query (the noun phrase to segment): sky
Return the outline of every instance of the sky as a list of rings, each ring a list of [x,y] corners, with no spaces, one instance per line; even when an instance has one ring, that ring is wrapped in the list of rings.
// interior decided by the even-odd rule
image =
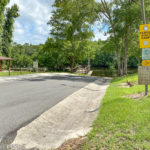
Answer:
[[[50,26],[46,24],[50,19],[52,15],[52,9],[53,11],[52,5],[54,1],[55,0],[10,0],[10,2],[8,5],[8,7],[12,6],[15,2],[19,7],[19,12],[20,16],[15,20],[14,31],[14,41],[21,44],[27,43],[34,44],[38,44],[45,43],[47,37],[50,37]],[[100,32],[99,33],[99,29],[104,29],[101,24],[98,23],[94,23],[96,24],[92,27],[95,35],[95,38],[92,40],[96,40],[100,39],[105,40],[107,39],[107,36],[104,36],[104,30]]]

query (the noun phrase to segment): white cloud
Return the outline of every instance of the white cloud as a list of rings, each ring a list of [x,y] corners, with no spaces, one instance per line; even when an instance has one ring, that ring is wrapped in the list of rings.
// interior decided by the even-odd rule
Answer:
[[[103,40],[107,40],[107,39],[109,36],[109,34],[105,35],[107,34],[104,33],[108,31],[108,25],[101,23],[103,22],[98,21],[96,22],[95,23],[92,27],[92,29],[94,33],[95,36],[93,40],[94,40],[98,41],[99,39]]]
[[[10,0],[8,7],[12,6],[15,2],[19,7],[19,12],[20,16],[16,19],[15,25],[14,36],[14,41],[21,44],[28,43],[37,44],[44,43],[49,35],[50,31],[50,26],[46,25],[49,20],[52,14],[51,15],[52,9],[52,5],[54,1],[55,0]],[[101,40],[106,40],[108,36],[104,36],[103,31],[98,32],[101,25],[102,24],[96,23],[93,27],[93,29],[95,36],[94,40],[103,39]],[[101,29],[104,30],[106,29]]]
[[[19,35],[23,35],[24,34],[24,30],[22,29],[16,29],[16,31],[18,34]]]
[[[36,44],[43,43],[44,43],[49,35],[50,28],[47,24],[50,18],[52,9],[52,5],[54,0],[10,0],[8,7],[12,6],[15,2],[19,7],[19,11],[20,15],[16,20],[15,24],[14,39],[15,42],[23,44],[27,42],[28,43]]]
[[[101,32],[97,32],[96,31],[94,40],[97,41],[100,39],[104,41],[104,40],[108,40],[106,39],[110,36],[109,35],[105,35],[105,33]]]

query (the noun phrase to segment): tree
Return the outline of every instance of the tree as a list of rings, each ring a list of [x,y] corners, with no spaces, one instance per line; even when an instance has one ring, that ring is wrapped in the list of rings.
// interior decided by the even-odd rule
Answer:
[[[0,54],[1,52],[1,40],[3,29],[4,15],[5,8],[7,4],[9,1],[10,0],[0,0]]]
[[[41,49],[39,52],[38,58],[39,62],[39,65],[42,67],[46,67],[52,70],[59,70],[63,69],[65,65],[68,65],[67,55],[63,48],[62,49],[62,45],[64,45],[68,43],[66,43],[64,44],[63,41],[56,41],[56,40],[52,38],[48,38],[45,44]]]
[[[122,51],[122,66],[122,74],[128,75],[127,74],[127,65],[128,49],[130,44],[133,41],[128,39],[132,39],[133,36],[132,35],[133,33],[138,31],[138,25],[140,24],[141,20],[140,16],[139,18],[140,12],[140,10],[139,3],[135,3],[134,1],[129,0],[123,1],[125,0],[116,0],[115,2],[116,8],[113,12],[114,16],[115,29],[117,34],[121,42],[121,49],[125,49],[123,50]],[[132,34],[130,34],[131,32]]]
[[[92,61],[92,66],[97,67],[113,68],[117,67],[116,66],[116,59],[114,49],[112,40],[108,39],[109,40],[103,41],[99,40],[99,41],[95,43],[94,41],[94,44],[98,46],[96,46],[96,51],[94,59]]]
[[[104,23],[108,25],[110,30],[109,29],[109,33],[112,38],[111,38],[113,42],[115,49],[117,57],[118,73],[119,77],[121,74],[121,68],[120,57],[120,53],[118,39],[117,34],[115,28],[115,24],[113,20],[114,18],[114,13],[113,15],[114,7],[113,8],[114,4],[113,2],[106,2],[106,0],[100,0],[100,3],[98,4],[99,8],[99,18],[101,21],[102,19]]]
[[[10,49],[10,57],[14,58],[13,59],[12,63],[12,67],[18,68],[23,67],[32,67],[33,65],[33,61],[37,60],[38,59],[38,55],[40,51],[40,49],[44,46],[42,45],[34,45],[25,43],[24,45],[19,44],[15,43],[12,43]]]
[[[104,23],[108,25],[108,32],[110,35],[111,40],[113,41],[115,50],[116,52],[118,68],[118,75],[128,74],[127,73],[127,59],[128,53],[129,41],[130,33],[132,32],[136,32],[138,31],[137,28],[141,19],[141,16],[139,2],[132,0],[114,0],[109,2],[105,0],[100,0],[99,7],[99,17]]]
[[[9,51],[10,45],[12,41],[14,26],[15,17],[16,19],[19,15],[19,12],[18,14],[19,9],[17,5],[15,3],[11,8],[7,8],[6,11],[5,22],[3,26],[2,42],[2,54],[6,56],[9,56]]]
[[[67,56],[70,62],[71,66],[71,67],[72,72],[78,59],[81,53],[80,49],[81,43],[93,37],[93,34],[89,24],[94,22],[96,18],[96,14],[94,9],[95,7],[95,1],[93,0],[78,0],[74,1],[70,0],[55,0],[55,2],[53,6],[55,7],[52,17],[49,23],[52,27],[51,34],[55,39],[63,41],[64,45],[62,45],[63,49],[64,47],[68,53],[68,55]]]

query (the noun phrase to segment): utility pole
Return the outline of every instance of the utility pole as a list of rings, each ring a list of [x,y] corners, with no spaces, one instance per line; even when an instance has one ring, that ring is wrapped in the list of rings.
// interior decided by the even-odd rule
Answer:
[[[144,4],[144,0],[141,0],[141,6],[142,14],[143,24],[146,24],[145,9]],[[145,97],[148,93],[148,85],[145,85]]]

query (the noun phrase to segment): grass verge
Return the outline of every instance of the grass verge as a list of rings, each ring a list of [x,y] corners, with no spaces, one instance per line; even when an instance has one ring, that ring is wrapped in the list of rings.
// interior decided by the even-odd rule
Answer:
[[[33,72],[11,72],[11,76],[20,75],[33,74]],[[0,76],[9,76],[9,72],[0,72]]]
[[[16,72],[11,72],[11,76],[21,75],[32,74],[37,72],[30,72],[26,71],[19,72],[21,71],[14,71]],[[62,72],[52,71],[50,72],[38,72],[39,73],[67,73],[76,75],[81,76],[89,76],[86,74],[73,73],[69,72]],[[0,72],[0,76],[9,76],[9,72]]]
[[[110,85],[102,102],[100,111],[99,112],[98,116],[93,125],[93,129],[92,130],[89,134],[87,139],[83,146],[83,150],[139,150],[149,150],[150,148],[150,96],[144,97],[142,99],[138,100],[134,100],[130,98],[125,97],[125,95],[137,93],[140,93],[144,91],[144,86],[138,85],[137,84],[137,74],[133,74],[126,77],[117,78],[113,79]],[[118,86],[122,83],[126,82],[126,80],[128,80],[136,85],[135,86],[128,88]]]

